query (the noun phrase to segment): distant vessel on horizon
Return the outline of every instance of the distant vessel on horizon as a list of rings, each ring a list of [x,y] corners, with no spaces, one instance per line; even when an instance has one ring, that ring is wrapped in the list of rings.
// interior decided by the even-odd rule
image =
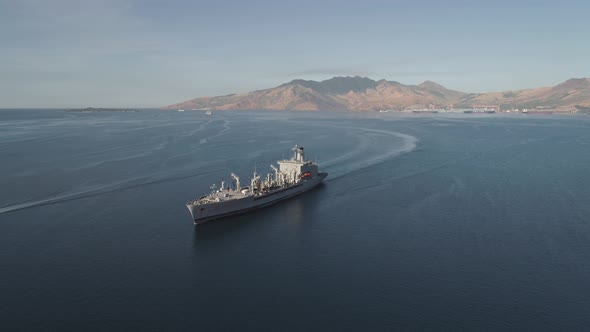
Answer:
[[[182,109],[178,109],[178,112],[183,112],[186,110]]]
[[[208,110],[204,113],[207,115],[212,115],[212,111]]]
[[[188,202],[186,205],[195,223],[198,224],[227,216],[244,213],[255,209],[267,206],[310,190],[319,184],[327,177],[328,173],[318,171],[318,165],[311,161],[305,159],[304,148],[299,146],[295,145],[291,159],[277,161],[279,168],[270,165],[275,175],[269,173],[263,178],[255,172],[250,182],[250,186],[241,187],[240,178],[232,172],[231,176],[236,185],[232,188],[226,187],[223,180],[218,190],[214,183],[211,187],[211,193]]]

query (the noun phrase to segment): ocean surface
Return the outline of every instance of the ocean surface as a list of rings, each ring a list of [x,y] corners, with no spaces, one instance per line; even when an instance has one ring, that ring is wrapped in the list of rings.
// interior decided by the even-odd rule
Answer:
[[[134,113],[75,113],[56,110],[0,110],[0,327],[4,330],[57,330],[62,331],[123,330],[234,331],[338,330],[587,330],[590,322],[590,116],[371,114],[308,112],[215,112],[210,116],[198,111],[170,112],[148,110]],[[315,190],[265,209],[195,227],[184,203],[209,192],[212,183],[229,182],[230,171],[247,180],[255,168],[264,174],[270,163],[287,155],[294,144],[305,146],[307,155],[330,174],[326,182]]]

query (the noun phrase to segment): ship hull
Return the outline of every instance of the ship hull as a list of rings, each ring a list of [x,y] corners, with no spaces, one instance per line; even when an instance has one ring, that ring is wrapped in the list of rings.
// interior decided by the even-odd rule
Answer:
[[[307,191],[315,187],[319,184],[327,177],[327,173],[317,173],[319,174],[315,177],[267,195],[255,196],[248,196],[243,198],[203,205],[191,204],[186,205],[193,218],[195,224],[201,224],[213,220],[244,213],[270,205],[297,195]]]

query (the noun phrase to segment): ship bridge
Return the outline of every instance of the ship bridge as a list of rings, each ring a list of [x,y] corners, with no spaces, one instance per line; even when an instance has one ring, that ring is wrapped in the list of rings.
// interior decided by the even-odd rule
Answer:
[[[318,166],[311,161],[305,160],[305,155],[304,148],[300,146],[296,145],[292,150],[293,151],[291,159],[278,161],[279,169],[280,172],[287,175],[294,180],[300,178],[309,176],[314,177],[318,174]]]

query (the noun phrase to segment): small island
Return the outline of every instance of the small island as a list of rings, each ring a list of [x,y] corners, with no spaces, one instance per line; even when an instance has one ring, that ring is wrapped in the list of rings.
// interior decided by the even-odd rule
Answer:
[[[80,112],[84,113],[91,112],[138,112],[138,110],[134,109],[129,109],[109,108],[102,108],[86,107],[88,108],[76,109],[69,109],[64,111],[69,112]]]

